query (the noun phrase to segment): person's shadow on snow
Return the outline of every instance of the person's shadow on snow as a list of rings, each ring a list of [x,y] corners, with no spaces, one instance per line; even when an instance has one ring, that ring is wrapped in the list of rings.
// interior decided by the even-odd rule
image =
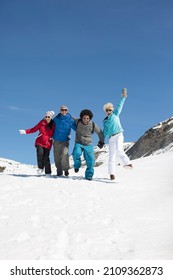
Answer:
[[[39,175],[35,174],[37,175],[29,174],[3,174],[5,175],[17,177],[45,177],[45,175]]]

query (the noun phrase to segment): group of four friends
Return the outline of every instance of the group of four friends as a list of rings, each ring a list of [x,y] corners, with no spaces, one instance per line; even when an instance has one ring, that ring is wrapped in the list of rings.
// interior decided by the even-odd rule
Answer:
[[[27,134],[39,131],[39,133],[35,141],[36,152],[37,156],[37,164],[38,166],[37,173],[42,174],[44,170],[47,178],[51,176],[50,151],[53,145],[54,160],[57,172],[57,176],[62,176],[63,174],[68,177],[70,168],[69,157],[69,145],[71,130],[72,128],[75,132],[75,143],[72,154],[74,163],[74,170],[76,174],[81,166],[81,159],[82,153],[86,162],[85,179],[92,180],[94,173],[94,165],[95,161],[94,154],[94,147],[92,143],[92,133],[97,133],[99,140],[97,145],[100,149],[103,148],[107,136],[108,138],[109,155],[108,168],[108,173],[111,180],[115,179],[116,154],[119,156],[125,167],[133,168],[133,167],[123,148],[124,138],[123,133],[123,129],[121,125],[119,116],[122,110],[125,101],[127,97],[127,89],[122,89],[122,95],[119,103],[115,110],[112,103],[107,103],[103,106],[106,116],[103,122],[103,130],[100,129],[96,123],[92,121],[93,115],[90,109],[85,109],[80,112],[80,118],[73,118],[68,111],[68,107],[64,105],[60,106],[60,111],[54,118],[54,111],[47,111],[44,118],[35,126],[32,128],[24,130],[19,130],[20,134]]]

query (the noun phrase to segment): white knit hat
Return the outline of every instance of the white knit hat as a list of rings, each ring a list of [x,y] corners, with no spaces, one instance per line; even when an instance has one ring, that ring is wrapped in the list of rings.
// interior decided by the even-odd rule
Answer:
[[[52,119],[55,113],[54,111],[47,111],[45,115],[46,116],[50,116]]]

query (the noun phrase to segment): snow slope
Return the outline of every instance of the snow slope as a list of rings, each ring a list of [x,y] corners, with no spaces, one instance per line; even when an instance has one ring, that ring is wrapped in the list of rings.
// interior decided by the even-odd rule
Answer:
[[[173,151],[161,154],[133,160],[134,170],[126,170],[120,164],[116,168],[116,180],[113,182],[108,179],[107,169],[108,153],[100,154],[99,159],[103,164],[95,168],[94,181],[89,181],[82,179],[85,170],[84,166],[76,175],[71,168],[69,178],[56,178],[54,166],[51,179],[36,175],[36,167],[22,164],[0,158],[0,165],[8,167],[0,176],[0,260],[7,260],[51,260],[55,259],[66,260],[109,260],[160,259],[173,259],[173,178],[172,173]]]

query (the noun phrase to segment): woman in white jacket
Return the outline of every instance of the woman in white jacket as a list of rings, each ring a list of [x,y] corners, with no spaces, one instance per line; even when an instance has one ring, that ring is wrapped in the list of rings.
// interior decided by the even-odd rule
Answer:
[[[110,176],[110,179],[113,180],[115,179],[115,163],[116,155],[118,155],[122,161],[124,165],[124,167],[127,167],[132,168],[133,167],[128,157],[125,153],[123,148],[123,144],[124,140],[123,131],[124,131],[121,125],[119,116],[122,110],[125,101],[127,97],[127,89],[124,88],[122,91],[122,97],[116,109],[114,111],[114,107],[112,103],[106,103],[103,107],[104,111],[106,112],[106,116],[103,122],[103,126],[104,142],[106,137],[110,138],[108,143],[109,149],[109,155],[108,168],[108,172]]]

